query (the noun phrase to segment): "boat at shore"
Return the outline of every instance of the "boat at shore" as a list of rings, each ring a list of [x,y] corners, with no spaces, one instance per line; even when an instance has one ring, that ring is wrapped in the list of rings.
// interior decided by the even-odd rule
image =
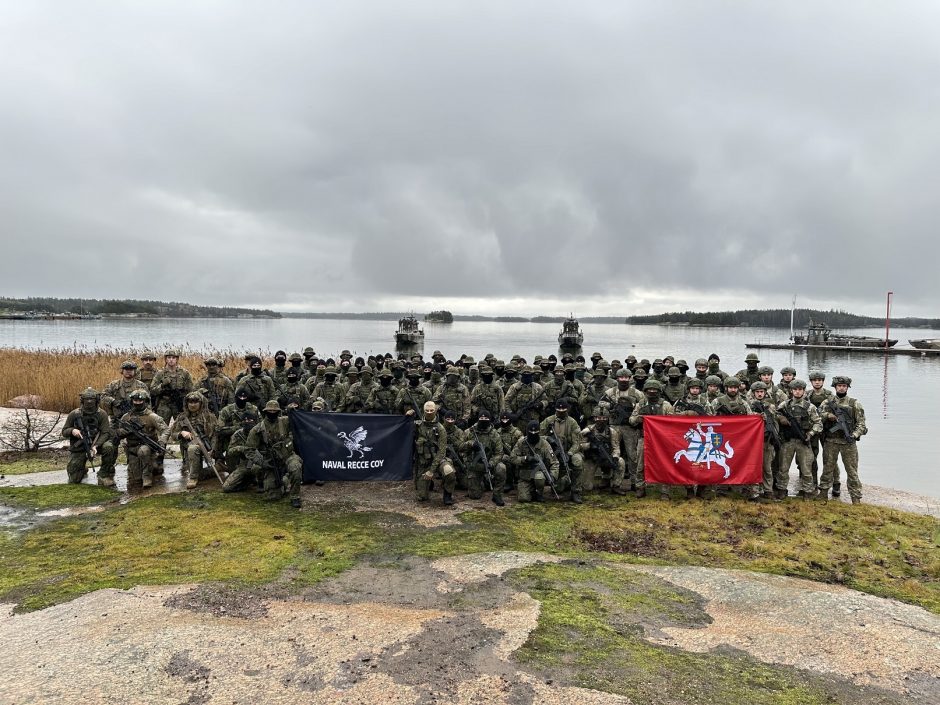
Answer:
[[[396,344],[400,346],[417,345],[424,342],[424,331],[420,327],[419,322],[412,313],[399,319],[398,329],[395,334]]]
[[[898,341],[894,339],[887,339],[868,336],[849,335],[834,333],[825,323],[815,322],[811,319],[808,325],[806,334],[795,334],[792,338],[793,345],[803,345],[828,347],[886,348],[894,346]]]
[[[911,346],[918,349],[927,350],[940,350],[940,338],[935,338],[933,339],[926,339],[910,340],[908,341]]]
[[[563,323],[562,329],[558,335],[558,343],[560,348],[580,348],[583,343],[583,332],[580,330],[579,323],[571,314]]]

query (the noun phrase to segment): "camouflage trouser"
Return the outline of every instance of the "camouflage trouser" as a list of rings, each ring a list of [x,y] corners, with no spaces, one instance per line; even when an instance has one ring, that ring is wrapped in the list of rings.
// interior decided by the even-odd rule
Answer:
[[[586,478],[591,474],[586,471],[586,460],[581,452],[570,454],[568,457],[571,479],[570,486],[563,467],[559,458],[559,468],[558,491],[565,489],[570,489],[573,494],[581,494],[585,489]]]
[[[610,468],[602,464],[599,458],[589,452],[583,457],[583,470],[581,474],[581,484],[586,491],[601,487],[604,481],[608,481],[611,488],[617,488],[622,486],[624,480],[626,468],[625,460],[621,457],[613,457],[617,467],[612,473]]]
[[[169,425],[172,418],[180,413],[172,402],[166,399],[161,399],[153,411],[159,416]]]
[[[626,424],[615,426],[620,431],[621,437],[621,456],[625,462],[625,478],[631,484],[635,486],[637,482],[637,444],[640,438],[640,430]]]
[[[813,495],[816,486],[813,475],[813,466],[815,461],[811,447],[797,439],[791,439],[783,442],[780,452],[781,463],[780,467],[785,471],[788,479],[789,469],[795,456],[800,478],[800,491],[807,495]]]
[[[225,480],[222,487],[224,493],[241,491],[249,487],[254,486],[257,482],[257,477],[255,472],[249,469],[247,461],[243,458],[239,458],[237,463]]]
[[[852,499],[862,499],[862,486],[858,473],[858,455],[857,444],[846,442],[845,440],[826,440],[823,444],[823,472],[819,484],[820,493],[827,494],[831,488],[839,484],[839,470],[838,461],[840,454],[845,470],[849,494]]]
[[[814,487],[818,486],[819,477],[818,464],[818,457],[821,446],[821,440],[819,436],[815,436],[810,439],[810,447],[812,454],[812,476]]]
[[[127,448],[128,468],[128,486],[134,484],[138,485],[145,481],[149,483],[152,482],[156,467],[157,454],[154,453],[149,446],[141,445],[140,446]]]
[[[485,472],[482,465],[478,464],[470,467],[468,475],[468,497],[472,499],[478,499],[482,497],[484,491],[488,490],[489,486],[485,477]],[[502,463],[490,464],[490,468],[492,475],[492,495],[494,499],[498,499],[502,497],[503,490],[506,479],[506,466]]]
[[[760,487],[761,491],[768,494],[773,492],[775,485],[775,479],[777,482],[777,488],[787,489],[788,471],[780,475],[777,470],[776,450],[771,442],[765,440],[762,453],[762,483]],[[778,484],[782,481],[783,484]]]
[[[272,457],[265,458],[260,465],[252,464],[252,468],[257,474],[259,479],[263,484],[265,498],[271,500],[277,499],[283,495],[287,495],[293,498],[299,498],[302,479],[303,462],[299,455],[292,453],[284,460]]]
[[[415,471],[415,482],[418,500],[427,500],[432,486],[435,482],[439,483],[444,491],[452,494],[456,488],[456,472],[450,461],[444,459],[436,470],[432,468],[424,469],[416,466]]]
[[[199,446],[193,443],[188,443],[186,447],[181,449],[184,454],[183,458],[182,475],[196,481],[211,479],[215,478],[215,475],[209,464],[213,462],[212,458],[204,459],[204,455]]]
[[[518,501],[523,503],[532,501],[534,495],[543,496],[544,488],[547,480],[540,467],[534,470],[529,467],[519,468],[517,486],[517,497]]]
[[[97,472],[99,478],[114,477],[117,447],[109,441],[96,447],[95,463],[101,462]],[[87,475],[88,469],[86,465],[87,455],[83,452],[71,451],[67,467],[68,483],[73,484],[81,483]]]

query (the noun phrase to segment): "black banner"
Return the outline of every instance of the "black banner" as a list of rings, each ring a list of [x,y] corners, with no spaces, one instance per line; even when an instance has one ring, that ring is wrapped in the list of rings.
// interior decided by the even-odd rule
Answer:
[[[408,417],[396,415],[370,414],[317,413],[295,410],[290,415],[294,446],[303,460],[303,481],[396,481],[412,479],[412,453],[414,422]]]

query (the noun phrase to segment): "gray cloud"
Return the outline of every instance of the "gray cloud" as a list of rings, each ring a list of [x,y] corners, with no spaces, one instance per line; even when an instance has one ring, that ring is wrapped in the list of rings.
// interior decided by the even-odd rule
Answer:
[[[714,308],[720,303],[785,305],[791,293],[829,305],[876,306],[888,288],[896,290],[901,311],[937,313],[933,273],[940,251],[933,229],[939,215],[936,158],[940,149],[940,51],[934,37],[940,12],[934,4],[832,3],[765,5],[673,3],[159,3],[4,3],[0,63],[0,208],[5,246],[0,268],[6,294],[152,298],[349,310],[442,300],[475,308],[552,305],[620,313],[628,300],[663,301],[655,310],[679,307]],[[836,263],[848,274],[830,276]]]

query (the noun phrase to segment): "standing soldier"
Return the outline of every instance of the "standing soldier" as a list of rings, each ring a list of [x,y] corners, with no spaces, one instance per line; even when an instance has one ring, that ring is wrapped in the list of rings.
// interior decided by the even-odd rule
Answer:
[[[228,448],[233,435],[244,423],[246,416],[251,415],[254,419],[259,419],[259,411],[257,407],[248,401],[249,396],[247,389],[241,388],[235,394],[235,401],[221,410],[214,447],[215,459],[224,461],[227,467],[231,468],[228,457]]]
[[[833,376],[831,384],[835,390],[835,395],[823,402],[819,410],[823,421],[825,436],[823,447],[823,471],[819,487],[822,498],[827,498],[831,487],[834,498],[840,494],[834,489],[839,480],[839,471],[838,460],[841,455],[846,474],[848,488],[853,505],[860,503],[862,498],[862,486],[858,473],[858,456],[857,443],[863,435],[867,434],[867,428],[864,409],[858,400],[847,395],[852,379],[846,376]]]
[[[187,478],[186,489],[196,488],[198,481],[211,478],[214,474],[211,468],[213,459],[204,455],[201,444],[209,445],[216,434],[217,428],[217,419],[206,407],[204,397],[198,392],[192,392],[185,397],[185,410],[176,417],[172,425],[164,432],[161,442],[166,446],[170,441],[179,443],[183,458],[182,477]],[[207,446],[206,450],[212,453],[213,449]]]
[[[206,376],[200,380],[196,386],[198,390],[206,399],[209,412],[218,416],[222,409],[234,401],[234,386],[231,380],[221,372],[221,366],[218,359],[211,357],[203,361],[207,371]]]
[[[371,391],[366,401],[365,409],[367,413],[386,414],[397,414],[396,405],[399,393],[399,389],[394,385],[394,375],[391,369],[387,365],[384,366],[379,375],[379,385]]]
[[[642,426],[645,416],[660,415],[672,415],[675,411],[670,403],[661,399],[662,384],[655,379],[644,382],[643,391],[646,398],[644,402],[634,407],[628,423],[639,431],[637,446],[636,497],[641,498],[646,496],[646,484],[644,466],[644,435]],[[668,486],[660,485],[660,497],[667,500],[669,496]],[[638,373],[634,372],[634,380]]]
[[[518,440],[511,453],[511,461],[518,469],[517,499],[520,503],[533,502],[544,502],[544,488],[547,483],[551,485],[558,476],[558,461],[546,439],[540,435],[538,421],[532,420],[527,423],[525,434]],[[545,475],[551,475],[551,479]]]
[[[130,393],[138,389],[147,390],[147,385],[136,378],[137,366],[132,360],[126,360],[121,367],[121,377],[109,383],[105,388],[101,397],[101,406],[110,415],[112,428],[116,426],[118,420],[131,409]]]
[[[304,359],[303,366],[309,378],[315,375],[319,361],[316,357],[315,351],[312,347],[308,346],[303,351],[302,355]]]
[[[547,439],[559,462],[560,479],[558,489],[570,488],[570,501],[577,504],[583,503],[582,495],[585,488],[585,459],[583,454],[582,439],[578,423],[569,415],[570,405],[567,397],[560,397],[554,403],[555,413],[543,421],[540,427],[540,434]]]
[[[312,373],[304,367],[303,364],[304,358],[300,353],[294,352],[287,358],[291,366],[299,371],[299,379],[301,383],[305,383]]]
[[[628,368],[624,367],[618,370],[616,374],[617,388],[609,389],[605,394],[605,401],[609,404],[610,422],[619,435],[622,448],[620,456],[624,461],[630,489],[635,489],[637,481],[637,446],[640,436],[639,430],[628,423],[636,405],[645,403],[647,397],[631,385],[632,374]]]
[[[790,398],[791,389],[790,384],[796,377],[796,370],[792,367],[788,366],[781,369],[781,380],[777,385],[777,389],[781,395],[787,399]]]
[[[137,377],[146,387],[149,393],[151,383],[155,376],[157,371],[155,367],[156,356],[151,352],[145,351],[141,356],[142,365],[138,372]]]
[[[736,415],[750,415],[755,413],[745,398],[740,392],[739,384],[736,384],[737,378],[731,378],[726,385],[725,391],[710,402],[708,409],[709,415],[717,416]],[[759,485],[741,485],[741,491],[749,501],[759,501]],[[722,495],[727,493],[722,487]]]
[[[612,494],[625,495],[626,491],[623,487],[626,466],[620,450],[621,442],[619,431],[609,425],[609,406],[605,403],[600,403],[593,412],[593,423],[581,431],[580,447],[584,454],[584,471],[586,488],[590,489],[607,479]]]
[[[297,368],[293,367],[288,367],[285,373],[285,382],[278,391],[277,396],[277,400],[282,410],[288,413],[296,409],[309,410],[311,402],[310,394],[306,387],[300,382],[301,371]]]
[[[779,470],[780,435],[776,412],[777,407],[767,396],[767,385],[760,380],[750,385],[751,398],[749,402],[752,410],[763,417],[764,425],[762,457],[762,489],[761,499],[765,501],[774,500],[780,501],[788,496],[788,472]]]
[[[790,384],[792,396],[778,408],[777,419],[781,426],[782,445],[780,451],[781,460],[780,465],[784,483],[788,481],[790,466],[795,456],[800,477],[800,486],[799,495],[805,500],[816,496],[816,484],[812,473],[813,457],[810,443],[819,437],[823,429],[822,422],[817,409],[805,396],[806,384],[803,380],[795,379]]]
[[[553,413],[556,408],[555,404],[560,399],[566,399],[568,403],[568,413],[570,413],[571,405],[577,402],[579,394],[572,382],[565,379],[565,371],[563,367],[559,366],[554,369],[549,371],[545,377],[546,383],[543,385],[545,389],[545,398],[548,415]]]
[[[302,476],[302,460],[294,451],[289,419],[281,414],[280,405],[273,399],[266,403],[263,409],[263,420],[250,431],[245,446],[250,468],[254,470],[262,483],[266,500],[274,501],[285,495],[290,497],[291,507],[301,508],[300,492]]]
[[[370,395],[378,386],[374,380],[374,374],[371,367],[365,366],[358,374],[359,379],[346,390],[343,409],[344,413],[364,413],[366,409],[366,404]]]
[[[337,383],[337,378],[338,374],[335,366],[331,365],[328,367],[324,368],[323,380],[319,381],[316,375],[310,378],[307,383],[308,389],[312,387],[311,397],[314,399],[319,398],[323,399],[327,406],[329,411],[336,411],[344,407],[345,399],[345,392],[343,386]]]
[[[276,389],[278,389],[286,383],[287,355],[284,350],[277,350],[274,355],[275,366],[270,372],[272,378]]]
[[[488,411],[484,408],[479,411],[477,423],[466,432],[463,447],[464,457],[468,458],[468,498],[480,500],[487,485],[491,483],[492,495],[492,502],[498,506],[504,506],[503,491],[506,480],[506,468],[503,462],[504,450],[499,432],[492,425],[492,420]]]
[[[107,413],[98,406],[100,397],[94,389],[89,387],[79,395],[80,406],[69,413],[63,427],[62,436],[69,440],[69,459],[67,467],[68,484],[80,484],[87,475],[86,460],[93,462],[96,454],[101,457],[101,465],[98,471],[98,484],[107,487],[114,486],[114,467],[117,455],[117,448]]]
[[[585,385],[585,388],[579,400],[579,406],[584,414],[591,414],[596,407],[605,399],[608,388],[607,383],[607,377],[602,369],[599,367],[594,370],[590,385]]]
[[[667,382],[664,384],[663,395],[665,399],[674,405],[686,395],[687,391],[686,387],[682,382],[682,374],[677,367],[674,366],[667,369],[666,376]]]
[[[467,437],[468,433],[457,426],[457,414],[452,410],[447,409],[443,411],[444,419],[444,429],[446,433],[447,443],[445,451],[445,456],[455,469],[456,473],[456,488],[465,489],[469,488],[467,465],[462,452],[463,445]]]
[[[437,419],[437,406],[432,400],[424,404],[422,419],[416,421],[415,436],[414,477],[418,501],[427,501],[436,481],[441,484],[443,495],[443,504],[448,506],[454,503],[453,495],[456,485],[456,472],[452,465],[445,458],[447,439],[446,432],[443,426]]]
[[[246,410],[242,416],[241,425],[232,435],[229,443],[226,461],[230,472],[222,486],[222,490],[227,493],[240,491],[257,483],[253,472],[249,470],[249,466],[247,454],[247,440],[251,430],[257,425],[260,420],[256,411]]]
[[[135,390],[131,395],[132,409],[120,419],[117,434],[118,438],[126,439],[126,448],[128,463],[128,486],[139,484],[146,488],[152,486],[153,478],[158,469],[158,463],[163,454],[150,446],[159,444],[159,440],[167,429],[167,425],[161,417],[150,409],[150,394],[143,390]]]
[[[808,399],[818,410],[827,399],[833,396],[832,392],[824,387],[825,374],[819,370],[814,370],[809,373],[809,378],[812,389],[807,394]],[[821,433],[812,438],[810,445],[813,455],[813,465],[812,469],[814,488],[818,487],[819,471],[819,462],[818,458],[823,436]],[[832,492],[837,498],[840,494],[841,484],[837,481],[832,484]]]
[[[248,393],[250,401],[260,407],[276,397],[276,391],[273,378],[263,370],[261,358],[252,354],[249,364],[249,373],[237,383],[236,390],[245,389]]]
[[[503,410],[505,403],[505,396],[503,391],[494,380],[494,371],[487,365],[482,365],[480,369],[480,381],[473,387],[470,398],[471,410],[471,415],[475,414],[478,418],[481,411],[487,411],[491,420],[498,418],[499,413]]]
[[[746,367],[736,373],[736,376],[742,379],[746,379],[749,386],[755,382],[761,381],[758,371],[758,366],[760,361],[758,355],[752,352],[747,354],[745,358]]]
[[[193,391],[193,381],[189,372],[178,365],[180,354],[178,350],[170,349],[164,355],[165,367],[156,373],[150,385],[150,395],[156,404],[155,412],[167,423],[176,415],[182,412],[184,399],[186,395]]]
[[[432,398],[431,390],[421,384],[422,374],[419,368],[408,369],[407,376],[408,384],[399,391],[396,403],[397,412],[404,415],[417,419],[421,416],[424,404]]]
[[[707,359],[703,358],[700,358],[695,361],[695,371],[696,369],[695,377],[705,382],[706,378],[709,376]],[[719,379],[719,385],[720,383],[720,377]]]
[[[505,394],[505,406],[512,414],[521,432],[525,429],[530,421],[540,422],[547,404],[545,400],[545,389],[538,383],[534,381],[534,370],[526,365],[522,370],[519,381],[512,384]],[[507,369],[507,378],[511,371]]]
[[[451,366],[446,369],[445,381],[439,388],[433,399],[438,407],[446,411],[454,411],[457,425],[462,428],[467,427],[470,416],[470,394],[466,385],[460,382],[461,372],[457,366]]]

